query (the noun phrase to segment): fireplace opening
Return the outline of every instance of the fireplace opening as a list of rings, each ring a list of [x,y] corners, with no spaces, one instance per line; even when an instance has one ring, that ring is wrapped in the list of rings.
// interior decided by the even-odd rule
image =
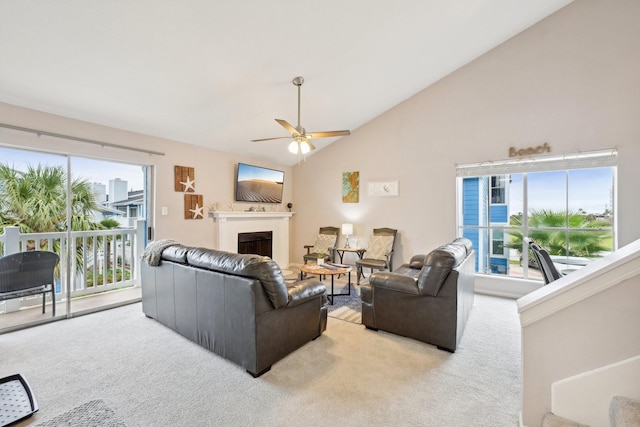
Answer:
[[[263,231],[259,232],[238,233],[238,254],[255,254],[265,256],[272,258],[272,231]]]

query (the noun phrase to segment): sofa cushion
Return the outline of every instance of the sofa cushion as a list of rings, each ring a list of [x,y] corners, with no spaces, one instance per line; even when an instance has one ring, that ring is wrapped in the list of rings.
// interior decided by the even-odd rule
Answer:
[[[458,245],[464,247],[467,256],[471,251],[472,251],[473,247],[472,241],[468,239],[463,237],[460,237],[455,239],[455,240],[451,242],[451,245]]]
[[[398,268],[393,271],[393,273],[407,276],[412,278],[416,284],[421,271],[421,269],[417,269],[410,266],[410,264],[403,264]]]
[[[245,254],[237,254],[202,248],[194,248],[188,251],[187,258],[188,264],[193,266],[235,275],[253,278],[259,280],[272,303],[275,308],[279,308],[287,305],[288,301],[287,287],[280,267],[272,260],[268,257],[264,257],[259,255]]]
[[[369,282],[372,288],[384,288],[389,290],[411,294],[418,295],[418,289],[416,285],[416,278],[409,275],[392,272],[377,272],[370,275]]]
[[[445,247],[441,247],[432,251],[426,256],[423,268],[418,277],[418,288],[421,295],[425,295],[436,296],[445,282],[449,274],[456,264],[456,258],[450,249]]]
[[[162,251],[161,259],[164,260],[185,264],[187,263],[187,254],[191,247],[181,245],[177,244],[177,245],[170,246]]]
[[[452,268],[455,268],[462,263],[465,259],[467,255],[467,250],[465,246],[460,244],[448,244],[438,248],[451,254],[454,263]]]

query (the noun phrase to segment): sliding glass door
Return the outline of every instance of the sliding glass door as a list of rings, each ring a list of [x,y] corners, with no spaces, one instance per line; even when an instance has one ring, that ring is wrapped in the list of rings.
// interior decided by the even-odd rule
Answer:
[[[147,214],[149,205],[147,185],[151,171],[150,166],[30,151],[0,146],[0,256],[19,251],[41,250],[52,251],[60,255],[60,262],[56,271],[56,317],[64,317],[98,310],[140,299],[137,253],[145,244]],[[41,313],[41,296],[33,296],[0,302],[0,332],[17,326],[44,322],[52,319],[50,308],[45,315]],[[52,303],[47,296],[47,307]]]

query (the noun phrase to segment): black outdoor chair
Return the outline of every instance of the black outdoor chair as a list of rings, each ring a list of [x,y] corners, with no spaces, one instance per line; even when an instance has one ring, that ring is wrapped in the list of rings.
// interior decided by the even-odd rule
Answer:
[[[534,240],[529,238],[525,238],[525,241],[529,246],[535,257],[539,269],[542,273],[546,285],[562,277],[562,275],[556,268],[547,251],[539,246]]]
[[[42,293],[42,313],[45,314],[45,301],[46,293],[51,292],[52,296],[52,317],[55,317],[55,295],[54,272],[55,268],[59,261],[59,256],[53,252],[45,251],[30,251],[26,252],[21,252],[5,256],[0,258],[0,301],[34,295]]]

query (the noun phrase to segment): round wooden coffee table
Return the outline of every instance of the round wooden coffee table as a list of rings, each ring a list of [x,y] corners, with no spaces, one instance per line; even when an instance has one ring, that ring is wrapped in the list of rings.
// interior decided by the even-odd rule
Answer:
[[[331,292],[327,296],[331,305],[334,305],[334,296],[349,296],[351,291],[351,275],[352,267],[347,266],[319,265],[315,263],[308,263],[303,265],[300,267],[301,273],[301,279],[303,279],[304,275],[303,273],[318,275],[321,282],[322,280],[322,276],[327,275],[331,276]],[[348,293],[334,293],[334,275],[348,274]]]

